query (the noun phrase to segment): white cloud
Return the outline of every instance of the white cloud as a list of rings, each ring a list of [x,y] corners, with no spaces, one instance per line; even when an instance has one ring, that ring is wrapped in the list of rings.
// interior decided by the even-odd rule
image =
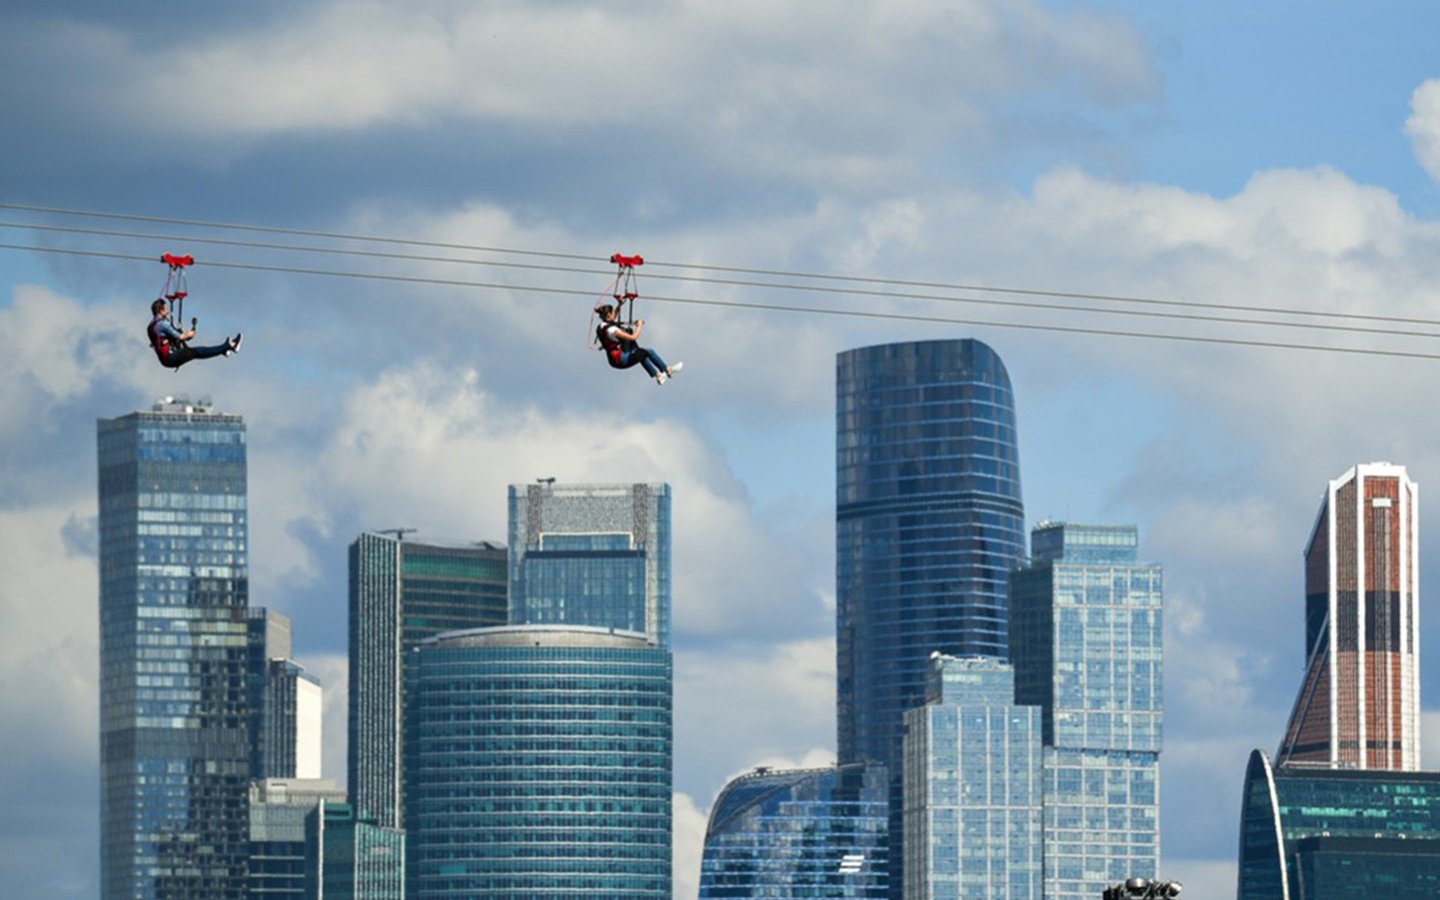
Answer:
[[[89,104],[99,112],[194,142],[236,146],[275,135],[354,132],[392,125],[418,129],[472,121],[543,133],[561,129],[577,134],[621,120],[635,133],[679,139],[733,173],[777,175],[803,182],[850,182],[874,187],[914,167],[903,148],[942,149],[959,133],[970,147],[997,142],[998,120],[1014,115],[1003,99],[1051,91],[1090,107],[1117,108],[1156,100],[1159,81],[1140,31],[1121,18],[1079,10],[1057,11],[1035,1],[957,0],[946,3],[805,0],[786,4],[748,2],[717,5],[651,2],[619,9],[600,4],[458,4],[444,0],[403,4],[373,1],[312,3],[238,30],[198,33],[165,48],[165,65],[155,65],[151,34],[132,37],[94,25],[57,24],[69,37],[41,40],[92,51],[74,56],[92,71]],[[205,97],[178,117],[159,97]]]
[[[823,604],[809,562],[786,551],[757,517],[749,499],[713,446],[678,420],[630,421],[604,412],[554,414],[509,402],[485,390],[476,371],[453,373],[423,363],[386,372],[372,384],[357,387],[343,401],[333,431],[322,448],[295,447],[285,457],[295,473],[280,482],[276,500],[285,514],[307,520],[319,515],[356,524],[356,531],[390,526],[397,515],[431,535],[449,538],[505,540],[507,486],[553,475],[564,483],[662,481],[672,484],[674,500],[674,622],[677,633],[704,634],[733,632],[813,620]],[[272,537],[294,530],[272,518],[263,527]],[[285,558],[303,559],[305,551],[292,538]],[[307,567],[299,562],[270,575]]]
[[[1406,133],[1411,139],[1417,160],[1433,179],[1440,182],[1440,79],[1430,79],[1421,84],[1413,93],[1411,99],[1412,112],[1406,123]]]
[[[672,896],[678,900],[693,900],[698,896],[699,880],[705,833],[708,822],[708,815],[697,807],[694,797],[677,791],[674,795],[673,810],[672,876]]]
[[[95,559],[75,552],[65,541],[64,530],[75,514],[67,507],[47,506],[17,511],[0,509],[0,570],[6,574],[0,590],[0,616],[7,624],[0,632],[0,712],[8,723],[0,732],[0,743],[7,765],[19,768],[41,761],[65,760],[92,764],[98,752],[98,640],[97,571]]]
[[[726,780],[757,765],[789,767],[797,760],[827,766],[835,761],[833,746],[835,735],[835,654],[833,636],[781,642],[760,641],[711,647],[681,647],[675,660],[675,717],[676,755],[685,770],[685,790],[700,798],[718,791]]]

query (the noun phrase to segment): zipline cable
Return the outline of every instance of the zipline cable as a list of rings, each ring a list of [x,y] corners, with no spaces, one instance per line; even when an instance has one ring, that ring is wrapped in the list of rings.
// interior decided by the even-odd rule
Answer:
[[[777,289],[873,298],[918,300],[1089,314],[1177,320],[1420,338],[1440,338],[1440,332],[1418,332],[1411,330],[1302,322],[1149,310],[1137,310],[960,296],[872,290],[666,275],[661,274],[652,279],[764,289]],[[198,243],[233,247],[405,261],[487,266],[534,271],[594,275],[595,269],[376,251],[205,237],[45,225],[0,221],[0,227],[58,233],[148,240],[187,244]],[[1440,320],[1419,320],[1439,329]]]
[[[650,259],[646,264],[656,267],[749,274],[821,281],[1022,295],[1176,307],[1182,307],[1416,325],[1440,326],[1440,320],[1370,314],[1178,300],[1138,296],[911,280],[672,262]],[[47,214],[148,222],[351,241],[449,249],[595,262],[609,261],[589,255],[366,235],[230,223],[8,203],[0,203],[0,208]],[[674,276],[653,275],[649,277],[679,279]],[[714,283],[728,283],[717,279]]]
[[[1440,360],[1440,354],[1409,351],[1341,346],[1331,346],[1204,336],[1128,331],[1071,326],[965,319],[869,311],[646,295],[649,301],[690,305],[811,314],[870,319],[986,327],[1223,345],[1415,359]],[[352,272],[209,260],[205,265],[231,269],[459,287],[466,287],[568,296],[589,296],[592,292],[569,289],[374,273]],[[0,243],[0,249],[7,249],[148,262],[153,262],[153,257],[107,252]]]

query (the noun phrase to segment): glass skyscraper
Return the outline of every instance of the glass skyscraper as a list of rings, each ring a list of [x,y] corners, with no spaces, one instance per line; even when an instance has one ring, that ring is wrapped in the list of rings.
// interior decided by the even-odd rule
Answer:
[[[395,829],[378,826],[372,818],[357,816],[352,806],[322,799],[317,807],[308,814],[305,821],[305,897],[323,900],[404,900],[404,833]]]
[[[250,858],[249,862],[250,900],[304,900],[306,864],[306,819],[323,801],[344,802],[344,790],[328,779],[267,778],[251,781],[249,794]]]
[[[662,648],[670,645],[670,546],[671,498],[669,484],[556,484],[549,482],[509,487],[510,621],[515,624],[571,624],[634,631],[651,635]]]
[[[856,764],[820,769],[774,771],[762,768],[733,780],[723,789],[712,810],[705,838],[699,893],[700,900],[735,898],[884,898],[888,896],[888,775],[880,764]]]
[[[993,350],[979,340],[961,339],[879,345],[841,352],[837,364],[837,719],[840,762],[884,762],[892,780],[892,892],[900,891],[902,717],[907,709],[924,704],[929,654],[1007,658],[1009,631],[1007,587],[1009,574],[1024,556],[1024,528],[1013,392],[1007,370]]]
[[[1237,900],[1350,900],[1354,898],[1432,898],[1440,896],[1440,772],[1346,769],[1311,766],[1274,766],[1260,749],[1251,754],[1242,794]]]
[[[403,828],[403,698],[405,653],[425,639],[447,631],[505,624],[507,552],[503,546],[487,543],[449,545],[402,539],[403,533],[364,533],[349,547],[349,632],[348,767],[349,801],[358,817],[386,828]]]
[[[1159,863],[1158,786],[1162,717],[1162,567],[1138,561],[1138,531],[1132,526],[1043,523],[1032,532],[1032,563],[1014,575],[1011,584],[1011,653],[1015,668],[1017,702],[1042,709],[1045,771],[1044,890],[1045,900],[1094,900],[1108,885],[1133,877],[1155,879]]]
[[[671,898],[672,670],[670,653],[644,634],[583,626],[525,625],[457,632],[432,638],[413,651],[406,667],[408,684],[406,776],[407,896],[412,900],[554,897]]]
[[[1009,665],[988,657],[953,658],[937,653],[932,656],[927,704],[907,712],[904,748],[904,823],[903,896],[908,900],[1041,900],[1042,896],[1042,773],[1041,714],[1038,707],[1016,704],[1014,673]]]
[[[208,405],[166,400],[149,410],[98,422],[101,801],[101,895],[105,900],[196,897],[240,900],[246,896],[249,843],[248,795],[252,748],[250,647],[247,608],[246,434],[242,418],[217,412]]]

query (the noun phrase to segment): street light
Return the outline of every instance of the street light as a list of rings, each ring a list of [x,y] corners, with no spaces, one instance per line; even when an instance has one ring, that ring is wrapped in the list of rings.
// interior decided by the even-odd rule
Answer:
[[[1151,880],[1140,878],[1131,878],[1122,883],[1112,885],[1104,890],[1101,900],[1165,900],[1179,896],[1182,890],[1181,882]]]

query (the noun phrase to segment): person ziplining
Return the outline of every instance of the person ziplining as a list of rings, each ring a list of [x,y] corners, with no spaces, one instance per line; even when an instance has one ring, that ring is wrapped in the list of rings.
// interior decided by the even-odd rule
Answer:
[[[595,339],[612,368],[624,369],[639,365],[661,386],[682,369],[683,365],[680,361],[668,366],[654,349],[640,346],[638,340],[644,325],[643,319],[626,322],[620,317],[624,304],[630,302],[632,315],[638,294],[635,289],[634,268],[644,263],[641,255],[626,256],[616,253],[610,259],[620,268],[610,292],[616,303],[602,303],[595,306],[594,312],[600,319],[595,331]]]
[[[188,293],[184,270],[194,262],[192,255],[181,256],[166,253],[160,259],[170,267],[160,297],[151,303],[152,318],[146,330],[150,344],[162,366],[175,370],[192,360],[231,355],[239,350],[243,339],[243,334],[238,332],[232,337],[227,337],[224,343],[212,346],[192,347],[187,343],[195,337],[198,319],[192,317],[190,328],[184,329],[176,324],[176,320],[183,322],[183,302]],[[170,300],[176,303],[175,316],[171,316]]]

